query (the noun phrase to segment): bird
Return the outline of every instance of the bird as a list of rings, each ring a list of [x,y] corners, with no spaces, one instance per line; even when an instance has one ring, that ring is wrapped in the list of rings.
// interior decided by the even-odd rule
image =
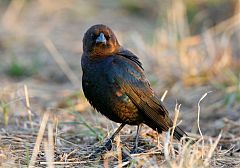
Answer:
[[[151,87],[149,82],[145,76],[143,66],[138,57],[134,53],[120,45],[113,31],[108,26],[101,24],[97,24],[90,27],[85,33],[83,39],[83,53],[81,58],[82,76],[82,88],[85,96],[91,105],[99,112],[111,120],[121,124],[118,128],[107,141],[104,146],[108,151],[112,148],[111,143],[115,137],[122,129],[126,125],[137,126],[137,132],[133,149],[133,153],[137,151],[139,134],[141,126],[144,124],[155,130],[159,133],[166,131],[173,127],[173,122],[169,116],[169,112],[168,111],[160,100],[156,95]],[[183,137],[189,136],[177,125],[174,130],[173,135],[178,141]]]

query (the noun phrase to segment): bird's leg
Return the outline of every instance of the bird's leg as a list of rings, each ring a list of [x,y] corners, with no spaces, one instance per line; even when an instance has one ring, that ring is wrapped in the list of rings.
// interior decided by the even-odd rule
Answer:
[[[118,128],[107,141],[104,145],[103,147],[97,149],[90,157],[90,159],[94,159],[100,152],[101,154],[107,151],[108,149],[108,151],[111,150],[112,146],[112,142],[116,136],[122,129],[126,124],[122,123]]]
[[[133,150],[132,149],[131,153],[138,153],[138,145],[139,135],[142,125],[143,124],[139,124],[137,127],[137,133],[135,138],[135,142]]]
[[[112,143],[117,134],[119,133],[126,124],[124,123],[122,123],[118,128],[112,135],[105,144],[104,147],[105,149],[110,150],[111,150],[112,146]]]

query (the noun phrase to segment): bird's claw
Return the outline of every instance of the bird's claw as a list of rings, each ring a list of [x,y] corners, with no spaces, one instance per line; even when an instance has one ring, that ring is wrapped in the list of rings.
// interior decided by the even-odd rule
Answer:
[[[88,158],[93,159],[97,157],[99,156],[97,155],[101,155],[107,152],[108,150],[109,152],[112,148],[112,141],[110,138],[104,145],[104,146],[97,148],[97,150],[92,154],[90,154],[92,155]]]
[[[106,144],[102,147],[109,151],[112,149],[112,140],[110,139],[105,143]]]
[[[136,148],[135,147],[131,150],[130,154],[134,154],[141,153],[144,151],[142,149]]]

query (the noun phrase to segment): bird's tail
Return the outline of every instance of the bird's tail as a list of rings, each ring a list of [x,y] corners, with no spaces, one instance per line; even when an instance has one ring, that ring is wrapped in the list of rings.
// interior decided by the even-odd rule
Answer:
[[[155,130],[156,130],[160,133],[162,133],[162,131],[168,131],[168,129],[172,127],[172,120],[171,122],[170,118],[166,118],[168,119],[168,123],[167,121],[166,123],[167,120],[164,121],[166,122],[161,122],[156,123],[150,120],[147,122],[145,122],[148,126]],[[178,140],[180,141],[182,137],[186,136],[187,137],[188,137],[187,133],[186,133],[178,126],[176,126],[174,130],[173,136]],[[164,127],[163,124],[163,123],[164,123]],[[167,123],[169,124],[166,124]]]
[[[176,126],[174,130],[174,134],[173,132],[174,137],[180,141],[183,136],[184,136],[188,137],[187,133],[186,133],[178,126]]]

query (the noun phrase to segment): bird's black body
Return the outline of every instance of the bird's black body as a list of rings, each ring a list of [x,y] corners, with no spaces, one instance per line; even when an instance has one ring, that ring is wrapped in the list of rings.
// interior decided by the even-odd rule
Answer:
[[[82,66],[84,70],[83,81],[83,86],[84,94],[91,104],[95,108],[107,117],[112,120],[119,123],[125,123],[131,125],[137,125],[143,122],[143,117],[141,113],[133,102],[129,97],[122,87],[122,84],[117,81],[122,79],[120,78],[125,78],[130,81],[135,80],[135,77],[142,78],[143,76],[142,70],[137,66],[130,60],[122,55],[113,55],[100,60],[98,60],[93,63],[87,59],[89,58],[83,56],[82,62]],[[132,75],[125,71],[128,70]],[[125,65],[128,68],[126,70]]]
[[[81,61],[82,68],[83,72],[82,83],[84,93],[90,104],[109,119],[119,123],[123,123],[131,125],[138,125],[143,123],[155,130],[159,132],[166,131],[173,126],[172,120],[169,118],[167,110],[156,96],[151,88],[149,83],[144,74],[144,71],[138,57],[131,52],[121,47],[111,29],[103,25],[95,25],[88,30],[85,35],[83,40],[84,50]],[[187,134],[176,126],[174,133],[175,138],[179,139]],[[105,36],[107,37],[103,44],[99,44],[94,41],[100,38],[101,33],[101,38]]]

